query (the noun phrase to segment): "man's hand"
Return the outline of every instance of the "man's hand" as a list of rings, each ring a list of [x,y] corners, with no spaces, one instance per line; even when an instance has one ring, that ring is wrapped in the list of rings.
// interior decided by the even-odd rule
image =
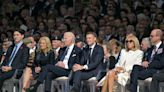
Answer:
[[[65,64],[61,61],[58,61],[56,64],[56,66],[63,68],[65,68]]]
[[[83,66],[79,64],[74,64],[73,67],[73,71],[75,72],[79,70],[79,71],[82,70],[83,70]]]
[[[35,71],[36,73],[40,73],[41,69],[41,67],[35,67]]]
[[[147,68],[149,66],[149,62],[147,61],[143,61],[141,65],[145,68]]]
[[[2,66],[2,70],[3,72],[7,72],[13,69],[11,68],[13,67],[7,66]]]

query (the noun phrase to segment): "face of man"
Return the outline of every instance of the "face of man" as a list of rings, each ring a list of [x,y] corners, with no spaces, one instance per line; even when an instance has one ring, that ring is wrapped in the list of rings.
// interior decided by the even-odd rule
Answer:
[[[15,43],[19,43],[21,40],[22,42],[22,40],[24,37],[24,35],[23,35],[17,31],[15,31],[13,36],[14,40]]]
[[[36,42],[33,37],[28,37],[28,38],[31,42],[31,46],[33,49],[36,45]]]
[[[63,41],[65,46],[71,46],[69,45],[73,44],[73,35],[69,33],[65,33],[64,36],[64,37]]]
[[[53,49],[56,49],[61,46],[61,41],[57,40],[52,40],[52,45]]]
[[[86,39],[86,41],[89,46],[93,45],[96,41],[96,37],[92,34],[87,34]]]
[[[160,37],[157,35],[157,31],[155,30],[153,30],[150,35],[150,39],[152,44],[154,45],[160,41]]]

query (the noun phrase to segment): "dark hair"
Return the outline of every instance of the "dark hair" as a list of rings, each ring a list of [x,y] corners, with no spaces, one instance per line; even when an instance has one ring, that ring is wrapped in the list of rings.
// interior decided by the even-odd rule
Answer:
[[[25,34],[25,31],[21,29],[17,29],[13,32],[18,32],[23,35]]]
[[[97,34],[94,32],[87,32],[87,34],[85,35],[91,34],[95,37],[97,38]]]

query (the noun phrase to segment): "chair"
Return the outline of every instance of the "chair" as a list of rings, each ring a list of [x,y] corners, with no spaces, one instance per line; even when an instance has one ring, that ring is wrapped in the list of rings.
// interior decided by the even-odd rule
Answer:
[[[69,92],[70,88],[69,82],[71,77],[72,77],[72,75],[73,71],[71,71],[68,77],[64,76],[59,77],[52,81],[51,90],[51,92],[54,92],[56,90],[54,88],[56,87],[58,92]]]
[[[149,92],[150,85],[152,78],[148,78],[144,80],[138,80],[137,92]],[[123,86],[117,83],[118,88],[116,92],[130,92],[126,89],[127,88]],[[129,84],[129,80],[127,84],[128,85]]]
[[[16,79],[16,77],[18,70],[16,70],[12,78],[11,78],[7,80],[5,80],[5,81],[2,88],[2,92],[7,92],[5,91],[10,92],[19,92],[19,79]]]
[[[159,92],[164,92],[164,82],[160,82],[159,87]]]

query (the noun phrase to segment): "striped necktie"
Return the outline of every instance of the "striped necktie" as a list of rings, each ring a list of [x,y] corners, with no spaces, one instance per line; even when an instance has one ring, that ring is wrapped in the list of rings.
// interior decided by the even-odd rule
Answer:
[[[14,58],[15,58],[16,52],[17,52],[17,48],[18,46],[16,44],[15,46],[9,59],[9,63],[8,66],[11,66],[12,63]]]

